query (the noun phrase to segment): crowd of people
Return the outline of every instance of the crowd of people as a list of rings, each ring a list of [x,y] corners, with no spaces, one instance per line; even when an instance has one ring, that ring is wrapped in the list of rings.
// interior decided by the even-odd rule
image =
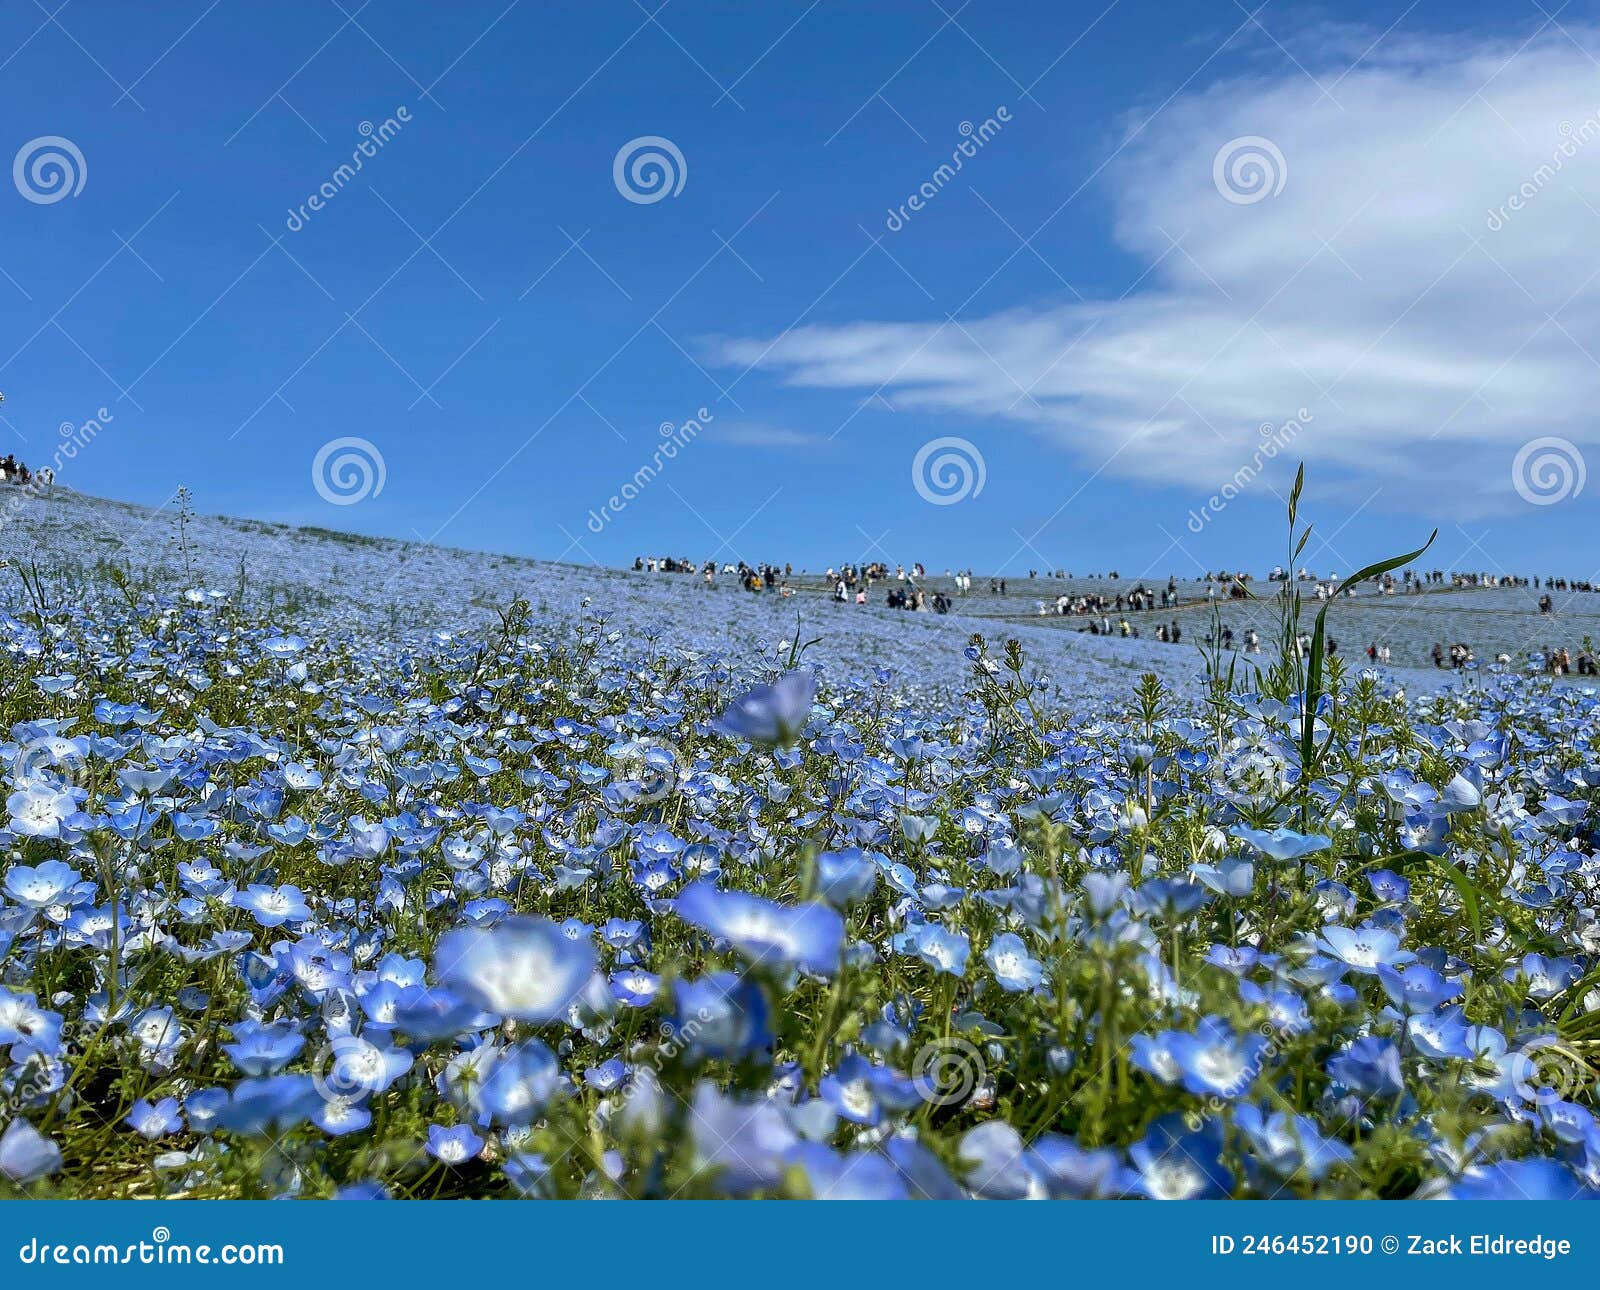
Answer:
[[[926,586],[927,572],[921,563],[891,567],[884,561],[846,563],[826,569],[823,581],[835,603],[865,606],[874,601],[873,590],[887,583],[881,603],[895,610],[949,614],[960,598],[973,594],[974,575],[970,569],[943,572],[954,594]],[[1143,630],[1134,615],[1178,609],[1186,603],[1175,576],[1153,587],[1141,581],[1128,590],[1073,591],[1033,602],[1036,615],[1087,619],[1077,630],[1093,635],[1140,638]],[[1525,577],[1501,573],[1405,570],[1398,575],[1386,574],[1361,588],[1364,595],[1418,594],[1428,589],[1524,588],[1544,591],[1537,602],[1540,613],[1553,615],[1557,608],[1550,592],[1589,592],[1600,590],[1600,583],[1556,577]],[[797,593],[793,564],[702,561],[670,556],[638,556],[632,566],[636,572],[698,574],[709,588],[722,576],[732,577],[747,591],[791,597]],[[1528,652],[1529,668],[1552,675],[1600,676],[1600,667],[1590,649],[1545,648]],[[1193,580],[1205,587],[1205,600],[1250,598],[1250,573],[1208,570]],[[1203,646],[1258,655],[1262,652],[1261,634],[1253,627],[1238,633],[1230,626],[1220,624],[1204,632]],[[1304,567],[1291,574],[1278,566],[1266,576],[1270,583],[1308,582],[1317,601],[1336,596],[1341,579],[1322,576]],[[1471,645],[1435,643],[1430,652],[1434,668],[1464,670],[1477,662]],[[1153,639],[1168,644],[1182,644],[1184,633],[1178,619],[1155,624]],[[1363,651],[1370,665],[1388,666],[1393,655],[1389,643],[1373,640]],[[27,471],[8,456],[0,461],[0,478],[27,480]],[[1007,578],[987,578],[987,593],[1001,597],[1011,594]],[[1313,638],[1302,632],[1293,644],[1300,657],[1309,655]],[[1117,582],[1119,573],[1081,575],[1085,580]],[[1328,637],[1323,644],[1326,657],[1337,657],[1338,641]],[[1051,570],[1045,578],[1073,579],[1071,571]],[[1509,666],[1512,657],[1502,652],[1494,661]],[[1029,582],[1039,578],[1038,570],[1028,570]]]
[[[1587,646],[1587,640],[1585,648],[1580,649],[1575,658],[1567,648],[1552,649],[1548,646],[1531,654],[1530,661],[1534,669],[1553,676],[1570,674],[1575,669],[1578,675],[1591,676],[1600,675],[1594,655]]]
[[[1167,585],[1158,592],[1146,588],[1142,583],[1126,593],[1105,594],[1101,593],[1061,594],[1052,602],[1041,600],[1034,602],[1038,616],[1078,616],[1091,615],[1103,618],[1111,613],[1142,612],[1156,608],[1166,609],[1178,606],[1179,598],[1176,580],[1169,578]]]
[[[33,481],[34,475],[25,464],[19,462],[13,454],[7,454],[4,458],[0,458],[0,482],[23,484],[27,484]]]

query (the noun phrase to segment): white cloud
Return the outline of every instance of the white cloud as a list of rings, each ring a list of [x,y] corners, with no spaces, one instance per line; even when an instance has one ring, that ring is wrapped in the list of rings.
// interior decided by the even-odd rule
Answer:
[[[766,449],[819,451],[830,450],[837,445],[820,433],[755,422],[718,422],[708,427],[703,437],[718,442]]]
[[[1211,492],[1252,455],[1262,424],[1313,414],[1291,451],[1353,489],[1384,485],[1388,505],[1425,483],[1414,509],[1434,510],[1444,484],[1459,515],[1519,506],[1510,467],[1519,446],[1545,434],[1600,448],[1594,413],[1600,397],[1600,76],[1587,44],[1595,33],[1573,30],[1524,43],[1385,43],[1355,67],[1234,80],[1175,100],[1144,130],[1130,124],[1127,146],[1096,182],[1110,191],[1116,241],[1150,266],[1135,290],[1121,301],[1056,301],[954,323],[861,322],[803,327],[780,337],[722,342],[723,360],[773,370],[797,385],[885,391],[900,406],[1022,423],[1069,448],[1086,469]],[[1224,200],[1213,183],[1213,157],[1237,136],[1265,136],[1282,154],[1288,171],[1280,194],[1244,205]]]

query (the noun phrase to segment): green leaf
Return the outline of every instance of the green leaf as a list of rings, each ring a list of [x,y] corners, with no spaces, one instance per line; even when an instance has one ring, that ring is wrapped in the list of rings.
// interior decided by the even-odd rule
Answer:
[[[1429,863],[1443,873],[1450,881],[1460,895],[1473,935],[1475,944],[1482,941],[1482,918],[1478,887],[1452,863],[1440,857],[1428,856]]]
[[[1316,616],[1306,683],[1302,700],[1301,765],[1301,781],[1307,793],[1302,800],[1302,818],[1308,809],[1310,787],[1317,758],[1313,735],[1315,712],[1321,696],[1326,617],[1333,604],[1347,589],[1368,579],[1377,577],[1416,560],[1430,548],[1437,536],[1436,528],[1423,546],[1412,552],[1367,566],[1342,581]]]

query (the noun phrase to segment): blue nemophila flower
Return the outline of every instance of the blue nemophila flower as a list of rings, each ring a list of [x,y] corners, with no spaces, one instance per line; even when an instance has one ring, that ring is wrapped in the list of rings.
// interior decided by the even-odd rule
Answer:
[[[1328,849],[1332,845],[1329,837],[1313,834],[1302,834],[1284,826],[1270,832],[1241,826],[1235,830],[1235,836],[1249,842],[1266,855],[1280,861],[1293,860]]]
[[[674,1045],[711,1058],[737,1060],[763,1053],[772,1042],[768,1026],[769,1008],[765,993],[756,981],[728,972],[717,972],[695,980],[679,982],[674,988],[675,1015],[666,1038]]]
[[[1205,889],[1199,884],[1176,878],[1157,878],[1146,882],[1133,892],[1133,902],[1137,911],[1148,917],[1156,917],[1168,921],[1180,920],[1204,905],[1207,899]]]
[[[1233,1176],[1222,1161],[1223,1133],[1219,1122],[1213,1118],[1196,1130],[1188,1129],[1181,1116],[1171,1115],[1158,1120],[1150,1126],[1145,1138],[1130,1148],[1129,1155],[1136,1174],[1132,1190],[1150,1199],[1167,1200],[1224,1198],[1232,1192]]]
[[[315,1125],[331,1137],[340,1137],[362,1132],[370,1127],[373,1119],[371,1111],[364,1102],[343,1097],[335,1097],[325,1101],[313,1110],[310,1119]]]
[[[1375,1036],[1365,1036],[1354,1041],[1327,1063],[1328,1074],[1343,1087],[1355,1093],[1378,1097],[1395,1097],[1404,1091],[1399,1050],[1391,1040]]]
[[[445,1165],[453,1166],[464,1164],[476,1158],[483,1149],[485,1141],[466,1124],[447,1127],[435,1124],[429,1127],[426,1148],[428,1154]]]
[[[1398,832],[1400,843],[1405,850],[1443,857],[1448,847],[1449,816],[1445,812],[1424,808],[1408,812]]]
[[[733,736],[768,745],[792,743],[803,730],[815,699],[816,676],[807,669],[795,669],[784,673],[773,685],[756,685],[732,701],[718,719],[722,729]]]
[[[1424,1057],[1435,1062],[1455,1060],[1473,1060],[1475,1053],[1468,1039],[1469,1030],[1463,1010],[1459,1007],[1447,1007],[1436,1013],[1413,1016],[1407,1019],[1405,1038],[1408,1044]]]
[[[909,1196],[914,1199],[943,1200],[958,1200],[964,1198],[964,1194],[937,1157],[924,1144],[909,1136],[897,1136],[889,1139],[883,1146],[884,1155],[893,1163],[905,1184]]]
[[[642,921],[612,918],[600,930],[600,939],[609,947],[616,950],[630,950],[647,942],[648,934],[646,926]]]
[[[1119,1152],[1107,1148],[1085,1149],[1071,1138],[1055,1133],[1043,1133],[1032,1143],[1028,1156],[1029,1171],[1052,1199],[1106,1199],[1126,1194],[1134,1188],[1133,1176],[1123,1163]]]
[[[1411,888],[1410,882],[1405,878],[1386,869],[1381,869],[1368,872],[1367,881],[1375,898],[1381,902],[1402,903],[1409,899]]]
[[[1482,805],[1483,799],[1481,786],[1466,774],[1457,773],[1440,793],[1439,800],[1439,807],[1447,813],[1456,813],[1474,810]],[[1476,768],[1469,768],[1472,775],[1481,778]]]
[[[1535,999],[1550,999],[1563,992],[1583,977],[1583,971],[1576,959],[1552,957],[1530,952],[1517,964],[1505,969],[1503,976],[1508,981],[1525,980],[1528,997]]]
[[[325,1089],[343,1098],[355,1100],[385,1091],[412,1068],[413,1058],[406,1050],[373,1043],[361,1036],[345,1034],[335,1037],[330,1046],[331,1059],[325,1078]]]
[[[245,1136],[280,1135],[309,1120],[325,1103],[311,1077],[299,1074],[285,1074],[265,1078],[244,1080],[233,1086],[226,1102],[214,1108],[214,1120],[217,1127]]]
[[[299,923],[310,919],[311,911],[304,894],[297,886],[289,885],[275,887],[262,884],[253,884],[233,897],[233,903],[251,914],[260,926],[274,928],[290,923]]]
[[[726,1194],[736,1196],[776,1187],[800,1140],[779,1103],[762,1099],[750,1105],[724,1093],[705,1080],[695,1090],[688,1125],[696,1166]]]
[[[658,975],[636,968],[617,972],[610,977],[609,984],[613,998],[627,1007],[645,1007],[652,1003],[659,992],[661,983]]]
[[[905,1176],[888,1158],[875,1152],[838,1152],[818,1142],[801,1142],[793,1149],[792,1160],[804,1175],[811,1198],[818,1200],[910,1200],[912,1194]]]
[[[62,788],[55,784],[34,781],[10,794],[7,799],[7,808],[10,814],[9,829],[21,837],[57,838],[68,820],[79,812],[79,799],[72,790]]]
[[[540,1117],[563,1085],[560,1064],[550,1049],[538,1040],[527,1040],[498,1052],[489,1063],[479,1082],[473,1085],[469,1094],[471,1106],[495,1124],[516,1126],[529,1124]]]
[[[20,905],[33,910],[40,910],[65,902],[81,879],[78,872],[60,861],[48,860],[35,867],[17,865],[6,871],[3,887],[4,893]]]
[[[242,1075],[258,1077],[277,1073],[304,1050],[305,1039],[290,1019],[267,1024],[249,1018],[232,1025],[234,1041],[221,1046]]]
[[[959,977],[965,977],[970,951],[970,943],[965,933],[950,930],[937,923],[920,923],[894,937],[893,946],[897,952],[915,955],[937,972]]]
[[[886,1111],[892,1113],[910,1109],[918,1104],[921,1097],[913,1080],[885,1066],[875,1065],[859,1054],[851,1053],[842,1060],[837,1070],[823,1077],[819,1086],[819,1094],[842,1117],[854,1123],[870,1127],[880,1123]]]
[[[870,898],[876,888],[878,877],[877,866],[857,846],[840,850],[821,852],[816,858],[818,895],[829,904],[841,909],[858,904]]]
[[[677,917],[732,945],[758,965],[797,966],[822,975],[830,975],[838,969],[844,926],[837,912],[818,902],[787,906],[740,891],[721,891],[710,880],[701,880],[684,889],[673,906]]]
[[[628,1069],[625,1063],[615,1057],[602,1062],[599,1066],[586,1068],[584,1075],[584,1082],[586,1086],[600,1092],[609,1092],[621,1086],[628,1077]]]
[[[1413,961],[1417,955],[1401,948],[1398,936],[1393,932],[1369,926],[1353,929],[1331,924],[1324,927],[1321,936],[1316,943],[1317,948],[1342,962],[1350,969],[1366,975],[1375,975],[1380,967],[1395,967]]]
[[[1038,1185],[1030,1168],[1029,1156],[1017,1130],[1003,1121],[989,1121],[970,1129],[962,1137],[958,1150],[964,1167],[963,1180],[975,1195],[991,1199],[1022,1199],[1036,1193]]]
[[[1543,1200],[1547,1201],[1594,1200],[1600,1194],[1580,1180],[1571,1170],[1555,1160],[1543,1158],[1531,1158],[1520,1160],[1506,1160],[1472,1167],[1450,1187],[1447,1196],[1457,1200]]]
[[[13,1118],[0,1135],[0,1173],[15,1184],[24,1185],[58,1172],[62,1163],[61,1149],[52,1141],[41,1134],[25,1118]]]
[[[1237,1107],[1234,1114],[1236,1123],[1250,1145],[1255,1161],[1279,1178],[1288,1179],[1302,1176],[1313,1181],[1322,1181],[1335,1165],[1352,1161],[1355,1153],[1343,1142],[1327,1137],[1309,1117],[1280,1110],[1269,1112],[1247,1102]]]
[[[15,992],[0,984],[0,1047],[12,1045],[11,1056],[14,1062],[30,1051],[51,1052],[60,1041],[64,1019],[61,1014],[39,1007],[35,994]]]
[[[1259,1075],[1267,1038],[1257,1033],[1238,1034],[1219,1016],[1206,1016],[1199,1021],[1193,1033],[1177,1031],[1160,1036],[1183,1085],[1190,1093],[1231,1099],[1244,1096]]]
[[[1090,915],[1097,919],[1104,919],[1127,898],[1131,885],[1128,875],[1120,872],[1093,871],[1083,876],[1082,885],[1083,897]]]
[[[996,937],[984,953],[984,958],[999,985],[1008,992],[1024,992],[1037,988],[1043,977],[1043,965],[1032,957],[1022,939],[1014,933],[1006,932]]]
[[[1255,877],[1255,866],[1252,861],[1241,858],[1222,859],[1217,865],[1198,864],[1193,867],[1194,876],[1210,890],[1220,895],[1236,899],[1248,898],[1253,892]]]
[[[153,1103],[144,1099],[136,1100],[124,1122],[138,1134],[152,1140],[179,1132],[183,1126],[177,1098],[169,1096]]]
[[[1397,968],[1381,964],[1376,971],[1385,992],[1395,1005],[1407,1013],[1430,1013],[1444,1004],[1459,997],[1465,989],[1460,982],[1448,979],[1423,963],[1413,962]]]
[[[436,978],[468,1000],[503,1017],[539,1024],[562,1019],[571,1005],[583,995],[595,976],[596,955],[589,941],[569,939],[557,924],[536,917],[511,918],[492,928],[462,928],[446,933],[438,942],[433,960]]]

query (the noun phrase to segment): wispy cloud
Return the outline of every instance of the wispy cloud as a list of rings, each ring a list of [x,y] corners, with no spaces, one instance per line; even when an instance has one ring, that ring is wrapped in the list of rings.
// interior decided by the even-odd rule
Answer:
[[[824,434],[755,422],[716,423],[707,429],[704,438],[710,441],[765,449],[814,452],[830,451],[836,446]]]
[[[900,407],[1022,424],[1069,449],[1087,469],[1209,492],[1256,449],[1261,428],[1312,409],[1315,418],[1294,448],[1331,478],[1365,489],[1389,478],[1447,486],[1461,514],[1518,505],[1510,470],[1517,448],[1537,436],[1560,435],[1581,446],[1600,443],[1600,261],[1600,90],[1593,30],[1549,27],[1529,41],[1432,44],[1390,37],[1325,69],[1302,58],[1282,72],[1224,83],[1173,101],[1095,180],[1109,190],[1116,242],[1145,261],[1145,275],[1124,299],[1040,303],[955,323],[859,321],[719,342],[720,360],[767,369],[798,385],[888,392]],[[1228,201],[1212,172],[1219,148],[1246,135],[1266,138],[1287,167],[1277,196]],[[1438,490],[1396,485],[1387,501],[1399,505],[1411,489],[1421,510],[1437,505]]]

